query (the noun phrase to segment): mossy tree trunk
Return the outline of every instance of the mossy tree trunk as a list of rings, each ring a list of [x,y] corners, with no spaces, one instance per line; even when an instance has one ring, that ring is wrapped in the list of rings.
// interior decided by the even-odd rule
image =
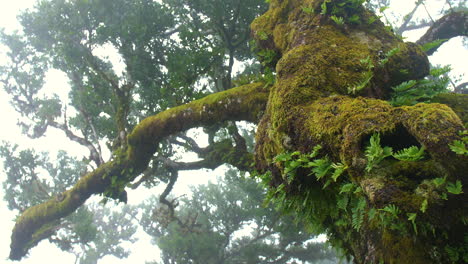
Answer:
[[[261,116],[256,137],[255,157],[257,170],[266,175],[262,179],[269,182],[271,198],[286,210],[292,212],[315,231],[326,232],[331,242],[342,248],[358,263],[447,263],[461,261],[468,251],[466,247],[467,197],[456,185],[467,185],[468,159],[449,150],[449,144],[461,138],[459,131],[463,130],[467,115],[468,95],[439,96],[434,100],[440,103],[394,107],[384,100],[389,98],[391,87],[405,81],[422,78],[429,73],[428,58],[417,45],[403,42],[390,31],[372,14],[363,9],[359,0],[271,0],[269,11],[252,22],[252,30],[260,49],[264,49],[265,64],[276,68],[276,83],[270,88],[258,83],[235,88],[168,110],[144,120],[128,135],[126,144],[114,153],[114,158],[80,179],[75,187],[42,204],[27,209],[18,219],[13,231],[10,258],[21,259],[29,249],[55,231],[55,224],[63,217],[74,211],[93,194],[102,193],[114,198],[121,198],[119,193],[144,170],[164,137],[195,127],[231,120],[246,120],[256,123]],[[425,147],[425,159],[418,161],[399,160],[389,157],[369,169],[369,162],[365,152],[368,141],[376,133],[380,133],[381,145],[391,147],[396,151],[412,146]],[[318,158],[345,171],[341,175],[323,176],[318,180],[314,175]],[[302,157],[303,166],[296,167],[293,176],[283,159],[274,158],[282,154],[295,152],[290,158]],[[222,161],[246,169],[248,161],[237,162],[228,157]],[[315,157],[306,158],[302,156],[317,150],[317,146],[322,146]]]
[[[442,104],[419,104],[414,106],[394,107],[384,100],[388,99],[391,87],[408,80],[419,79],[428,74],[429,64],[426,56],[415,44],[402,42],[370,13],[349,1],[316,1],[272,0],[269,11],[252,23],[252,29],[261,49],[267,50],[280,59],[267,62],[276,67],[277,81],[271,91],[266,111],[257,131],[256,162],[257,169],[272,174],[263,177],[270,185],[273,200],[286,211],[299,214],[299,218],[313,228],[327,232],[332,242],[340,246],[359,263],[448,263],[461,261],[466,251],[466,238],[467,202],[466,195],[457,191],[448,192],[447,184],[467,183],[468,159],[451,151],[448,144],[460,138],[458,133],[464,129],[462,121],[452,109]],[[291,176],[291,165],[276,156],[297,151],[303,154],[311,153],[316,145],[321,145],[320,156],[347,169],[343,174],[330,180],[326,176],[317,180],[307,163],[301,168],[293,167],[295,174]],[[368,159],[365,154],[365,145],[375,132],[381,135],[381,145],[391,147],[396,151],[412,146],[425,147],[426,159],[419,161],[403,161],[389,157],[373,168],[367,169]],[[304,156],[290,154],[289,158],[300,163]],[[456,97],[464,102],[466,107],[467,97],[461,95]],[[389,55],[391,50],[398,50],[395,54]],[[335,20],[343,18],[344,23]]]

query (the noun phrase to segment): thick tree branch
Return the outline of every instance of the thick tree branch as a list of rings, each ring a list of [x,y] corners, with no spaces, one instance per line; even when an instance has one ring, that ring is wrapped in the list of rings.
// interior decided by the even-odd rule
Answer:
[[[156,151],[161,140],[168,136],[196,127],[209,125],[219,122],[231,120],[235,121],[242,120],[257,122],[265,108],[268,96],[268,91],[262,83],[256,83],[235,88],[222,92],[210,95],[202,99],[177,107],[168,110],[147,118],[137,125],[128,138],[128,149],[117,154],[113,160],[103,164],[97,169],[84,176],[70,189],[55,198],[27,209],[18,219],[12,233],[9,258],[13,260],[20,260],[33,247],[40,241],[48,236],[43,235],[45,230],[49,230],[51,224],[72,213],[92,195],[102,193],[107,189],[112,187],[111,178],[126,182],[131,182],[146,169],[150,160]]]
[[[416,43],[420,45],[423,45],[437,40],[448,39],[459,36],[468,36],[468,15],[466,11],[460,11],[447,14],[435,22],[429,29]],[[439,47],[435,47],[425,52],[429,55],[433,54],[437,49]]]

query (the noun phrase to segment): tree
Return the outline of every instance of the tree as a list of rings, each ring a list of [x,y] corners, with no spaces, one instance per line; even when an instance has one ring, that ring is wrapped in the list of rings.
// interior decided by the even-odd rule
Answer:
[[[140,221],[146,232],[153,237],[155,242],[161,250],[164,263],[291,263],[295,261],[299,263],[315,263],[319,260],[327,260],[337,262],[334,252],[322,243],[312,242],[313,236],[304,230],[299,224],[294,224],[293,216],[283,217],[271,206],[263,207],[264,190],[253,180],[239,176],[237,171],[231,169],[226,174],[225,179],[219,179],[219,182],[195,187],[191,198],[176,199],[178,204],[175,214],[168,211],[166,205],[154,206],[158,203],[155,196],[143,206],[145,213]]]
[[[11,64],[3,70],[5,89],[11,94],[13,105],[27,118],[22,124],[29,136],[40,137],[50,126],[63,130],[71,140],[88,147],[92,170],[80,178],[73,187],[22,212],[13,231],[10,258],[20,260],[36,242],[49,236],[61,219],[76,210],[94,193],[126,202],[125,187],[130,183],[156,184],[156,179],[169,183],[162,197],[166,197],[177,179],[177,172],[184,169],[211,168],[227,163],[245,171],[253,171],[252,162],[253,157],[233,121],[241,120],[258,123],[254,156],[258,176],[268,189],[268,199],[285,212],[291,212],[315,231],[326,232],[333,244],[340,247],[358,263],[441,263],[460,262],[467,257],[465,229],[467,215],[465,186],[468,168],[465,131],[467,96],[459,94],[439,94],[444,91],[444,70],[430,70],[427,56],[419,45],[404,42],[379,20],[377,16],[363,8],[364,0],[270,0],[268,11],[251,22],[251,29],[262,64],[260,68],[266,73],[255,81],[231,78],[233,60],[252,58],[245,51],[245,31],[233,25],[253,17],[262,9],[261,1],[213,1],[214,10],[204,1],[167,1],[162,4],[151,1],[57,1],[40,2],[36,9],[22,15],[24,35],[2,34],[2,41],[10,47]],[[450,13],[431,24],[428,34],[419,41],[429,52],[438,46],[431,41],[465,35],[466,12],[454,10],[449,0]],[[56,68],[66,73],[71,83],[70,104],[77,112],[69,113],[57,97],[39,97],[48,68]],[[97,56],[95,48],[110,44],[119,52],[125,65],[124,74],[115,73],[109,60]],[[202,161],[182,162],[168,159],[174,152],[173,145],[183,146],[199,155]],[[205,149],[183,133],[193,127],[205,127],[211,144]],[[107,139],[113,156],[108,162],[103,160],[100,143]],[[399,30],[410,28],[413,16],[410,12]],[[232,140],[224,140],[220,133],[231,135]],[[173,210],[175,205],[164,199],[167,206]],[[386,1],[374,1],[366,5],[379,4]],[[424,5],[424,1],[417,1],[417,7]],[[230,85],[247,83],[234,88]]]
[[[112,255],[120,258],[128,256],[130,252],[121,245],[122,241],[135,242],[134,234],[137,228],[130,216],[135,213],[130,206],[121,207],[118,213],[108,206],[104,207],[94,204],[88,204],[80,207],[72,214],[59,221],[50,223],[43,233],[38,234],[40,239],[48,238],[49,242],[56,244],[61,250],[72,253],[81,264],[91,264],[106,255]],[[49,159],[47,153],[36,153],[32,150],[18,150],[18,146],[6,145],[0,146],[0,153],[8,167],[4,168],[8,179],[2,184],[5,191],[5,199],[10,210],[17,210],[20,214],[33,205],[52,199],[59,201],[64,198],[58,194],[73,186],[80,176],[87,173],[87,168],[84,162],[76,160],[63,152],[59,152],[53,164]]]

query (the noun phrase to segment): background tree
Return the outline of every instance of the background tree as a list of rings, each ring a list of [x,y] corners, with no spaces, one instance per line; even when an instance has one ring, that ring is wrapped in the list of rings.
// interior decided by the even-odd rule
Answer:
[[[173,1],[40,1],[35,9],[20,16],[25,34],[1,34],[2,40],[10,49],[10,61],[2,68],[4,89],[12,96],[12,104],[24,117],[21,124],[30,137],[40,137],[51,127],[61,130],[71,139],[90,150],[86,161],[89,172],[77,179],[74,186],[23,212],[13,232],[10,258],[19,259],[37,242],[53,234],[62,218],[77,210],[93,193],[126,202],[126,187],[153,186],[161,182],[168,183],[159,201],[174,213],[175,203],[166,199],[182,170],[212,168],[227,163],[241,170],[252,171],[252,157],[246,141],[233,121],[243,120],[257,123],[261,117],[255,150],[256,168],[263,173],[261,178],[270,190],[269,198],[285,210],[297,213],[316,230],[327,232],[331,240],[355,257],[357,263],[411,258],[421,262],[457,260],[464,256],[460,229],[467,212],[457,209],[467,201],[462,189],[465,158],[452,152],[463,153],[463,138],[456,133],[463,129],[459,116],[466,122],[463,108],[467,97],[450,95],[435,97],[434,90],[441,91],[440,72],[432,72],[432,77],[421,81],[428,72],[427,58],[417,46],[403,43],[381,24],[377,17],[360,8],[365,1],[271,1],[269,12],[253,21],[252,28],[262,63],[262,67],[247,67],[247,72],[257,73],[263,67],[270,74],[260,83],[250,83],[252,78],[237,78],[240,82],[233,82],[232,69],[235,60],[246,60],[252,57],[246,51],[246,29],[241,27],[263,10],[263,1]],[[425,147],[428,159],[418,163],[410,160],[388,159],[377,165],[390,151],[380,151],[377,131],[382,133],[382,141],[398,150],[413,145]],[[71,90],[69,100],[41,92],[48,69],[64,71],[70,81]],[[467,19],[462,11],[460,19],[442,19],[434,22],[422,44],[437,39],[447,24],[453,25],[448,38],[467,34],[459,24]],[[451,105],[458,115],[443,105],[424,105],[396,108],[382,101],[357,96],[413,102],[430,99]],[[204,127],[209,139],[209,147],[201,147],[184,132],[192,127]],[[180,146],[199,155],[200,161],[184,162],[170,159]],[[97,51],[102,47],[116,50],[125,66],[119,69]],[[437,256],[429,256],[421,248],[436,247]],[[271,87],[273,80],[268,68],[276,68],[276,83]],[[447,239],[435,240],[429,235],[431,229],[442,237]],[[103,154],[105,146],[113,153],[108,161]],[[414,171],[429,172],[413,179]],[[398,91],[393,94],[391,88],[403,82]],[[371,144],[366,152],[365,142],[371,138]],[[231,88],[233,83],[247,85]],[[402,249],[414,248],[414,254]],[[427,118],[420,121],[418,112]],[[454,2],[448,2],[452,12]],[[455,216],[451,221],[444,216]],[[363,116],[358,113],[374,113]]]
[[[120,258],[127,257],[130,251],[122,246],[122,241],[135,242],[134,236],[137,227],[132,221],[131,215],[135,213],[128,205],[116,212],[108,206],[91,204],[81,206],[77,211],[65,218],[60,222],[50,223],[50,227],[40,234],[40,239],[47,239],[64,251],[74,254],[79,263],[85,264],[97,263],[97,260],[107,255],[112,255]],[[59,152],[54,162],[50,161],[47,153],[36,153],[32,150],[18,150],[18,146],[13,146],[6,144],[0,147],[0,154],[8,166],[4,170],[8,178],[3,184],[8,208],[22,214],[27,208],[50,199],[64,199],[60,194],[75,184],[79,176],[87,173],[86,163],[79,161],[63,152]]]
[[[145,231],[154,238],[154,242],[161,249],[163,263],[312,263],[316,263],[320,260],[327,260],[334,263],[338,261],[333,251],[322,243],[313,242],[311,234],[305,231],[300,224],[294,224],[293,216],[283,217],[271,206],[263,208],[264,189],[257,185],[254,180],[240,176],[237,171],[230,169],[223,178],[216,183],[212,183],[195,187],[190,198],[173,199],[179,203],[174,213],[168,212],[166,206],[162,204],[157,206],[158,202],[155,196],[143,206],[145,212],[141,221]]]

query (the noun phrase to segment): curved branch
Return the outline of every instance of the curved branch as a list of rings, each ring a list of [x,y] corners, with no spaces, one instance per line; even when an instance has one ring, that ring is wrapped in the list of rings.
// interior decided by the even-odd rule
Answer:
[[[61,124],[54,121],[51,121],[47,124],[50,125],[50,126],[63,131],[70,140],[74,141],[87,148],[90,152],[90,159],[95,162],[96,166],[100,166],[103,162],[103,160],[99,150],[88,140],[84,138],[78,136],[73,133],[68,127],[66,123],[65,124]]]
[[[416,43],[420,45],[423,45],[437,40],[448,39],[459,36],[468,36],[468,30],[467,32],[468,22],[468,13],[464,11],[460,11],[447,14],[435,22],[429,29]],[[433,54],[437,49],[439,47],[435,47],[425,52],[429,55]]]
[[[112,179],[129,183],[146,169],[161,140],[170,135],[178,133],[192,128],[230,120],[237,121],[242,120],[257,122],[265,108],[268,97],[268,91],[262,83],[256,83],[235,88],[222,92],[210,95],[202,99],[177,107],[168,110],[147,118],[138,125],[128,137],[128,149],[116,154],[113,160],[103,164],[98,168],[83,177],[70,189],[61,194],[59,199],[54,198],[27,209],[18,219],[12,233],[11,240],[11,249],[9,258],[13,260],[19,260],[27,254],[28,250],[34,246],[45,237],[40,234],[49,229],[51,224],[72,213],[92,195],[102,193],[107,189],[112,187]]]

